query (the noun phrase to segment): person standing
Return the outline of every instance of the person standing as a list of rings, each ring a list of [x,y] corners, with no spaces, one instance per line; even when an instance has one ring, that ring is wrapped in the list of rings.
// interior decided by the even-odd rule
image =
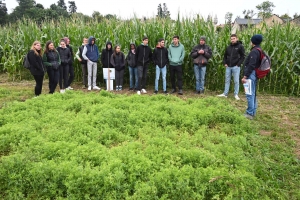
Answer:
[[[256,89],[257,79],[256,75],[255,68],[258,68],[260,65],[260,53],[258,49],[257,51],[257,47],[261,49],[260,45],[263,40],[263,39],[262,35],[258,34],[252,36],[251,40],[252,46],[252,48],[244,63],[244,75],[242,79],[242,84],[249,82],[250,79],[251,81],[251,94],[246,94],[246,96],[248,104],[248,108],[246,109],[246,113],[243,115],[247,118],[251,120],[255,117],[257,109]]]
[[[81,64],[82,71],[83,85],[84,88],[87,88],[88,83],[87,82],[87,62],[82,56],[83,51],[84,47],[84,46],[88,44],[88,40],[87,38],[83,38],[83,42],[81,48],[80,46],[76,54],[76,57]]]
[[[113,53],[112,47],[112,43],[108,41],[106,44],[106,48],[104,49],[102,49],[101,57],[101,61],[103,68],[113,68],[113,67],[110,61],[111,57],[111,56]],[[106,79],[104,79],[105,83],[106,85]]]
[[[212,51],[210,47],[204,43],[206,43],[206,37],[201,35],[199,44],[197,45],[192,49],[191,56],[193,58],[194,70],[196,82],[196,93],[199,94],[204,93],[205,89],[204,85],[205,83],[206,66],[208,62],[212,55]]]
[[[49,93],[52,94],[55,92],[56,86],[57,86],[60,74],[59,73],[59,67],[61,63],[60,57],[59,54],[55,48],[54,43],[51,41],[47,41],[46,43],[45,50],[43,56],[43,64],[47,67],[47,71],[49,79]]]
[[[95,38],[92,36],[90,36],[88,42],[88,44],[84,47],[82,55],[85,60],[87,60],[88,76],[88,90],[94,89],[95,90],[100,90],[102,89],[97,86],[96,87],[97,68],[97,62],[99,58],[99,53],[97,45],[95,43]]]
[[[73,65],[74,57],[72,46],[70,44],[70,39],[68,37],[64,37],[65,43],[66,43],[66,47],[70,50],[71,54],[71,58],[69,64],[68,62],[69,67],[68,82],[67,86],[68,85],[67,89],[72,90],[74,89],[70,86],[74,80],[75,76],[74,73],[74,69]]]
[[[72,58],[71,54],[70,49],[66,47],[66,44],[64,39],[61,39],[59,48],[58,46],[57,49],[57,50],[60,56],[61,62],[59,69],[60,74],[59,79],[60,93],[64,93],[66,89],[71,89],[68,87],[69,71],[70,61]]]
[[[44,67],[42,59],[42,49],[41,44],[39,41],[35,41],[32,45],[30,50],[28,54],[28,59],[31,66],[30,69],[30,71],[34,78],[36,82],[35,91],[35,96],[39,96],[41,94],[42,90],[43,81],[45,72],[44,69]]]
[[[125,68],[125,55],[121,52],[121,48],[120,45],[116,45],[114,49],[114,53],[111,56],[110,62],[115,69],[116,87],[116,91],[121,91],[123,88],[124,70]]]
[[[137,65],[138,73],[138,89],[137,94],[139,95],[142,93],[147,93],[146,89],[145,91],[146,86],[146,82],[148,73],[148,67],[150,62],[152,58],[152,51],[150,47],[148,45],[148,37],[143,37],[143,41],[142,44],[137,47],[136,52]]]
[[[226,69],[225,74],[225,88],[223,93],[217,96],[227,98],[230,86],[231,76],[233,76],[234,82],[234,96],[236,100],[240,100],[239,95],[238,97],[239,87],[240,68],[245,58],[245,51],[241,41],[239,41],[237,35],[233,33],[230,37],[231,43],[226,49],[224,55],[223,63]]]
[[[180,43],[179,38],[179,36],[175,35],[174,37],[173,35],[173,40],[169,47],[168,52],[168,57],[170,64],[170,72],[172,88],[171,94],[176,92],[175,78],[175,74],[177,76],[177,80],[178,90],[179,88],[178,94],[183,95],[182,87],[183,85],[182,75],[183,76],[182,66],[184,59],[185,54],[184,45]]]
[[[167,94],[166,85],[166,81],[167,65],[169,61],[168,58],[168,51],[165,47],[165,42],[163,38],[162,38],[158,40],[158,43],[153,53],[153,61],[155,65],[156,69],[155,89],[154,93],[157,94],[158,92],[158,86],[160,74],[162,74],[163,86],[163,90],[165,94]]]
[[[131,43],[130,46],[130,50],[126,58],[126,60],[128,64],[129,71],[130,77],[130,86],[129,91],[136,90],[137,90],[138,86],[138,71],[136,65],[136,45],[133,43]]]

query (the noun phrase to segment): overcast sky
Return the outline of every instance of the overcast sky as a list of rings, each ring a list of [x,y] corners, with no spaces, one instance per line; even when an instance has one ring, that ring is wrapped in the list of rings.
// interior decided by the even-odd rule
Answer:
[[[206,19],[209,14],[213,16],[217,15],[219,24],[224,23],[226,12],[233,12],[233,21],[238,16],[243,17],[242,10],[247,9],[253,10],[257,14],[256,5],[261,4],[264,0],[192,0],[126,0],[75,0],[77,7],[77,11],[91,16],[94,11],[99,11],[102,15],[111,14],[115,14],[123,18],[132,18],[135,12],[138,17],[151,17],[157,15],[157,7],[159,3],[166,3],[171,14],[171,18],[176,19],[178,11],[180,12],[181,16],[193,17],[193,15],[198,14],[202,15]],[[280,15],[287,13],[292,17],[297,11],[300,15],[300,0],[270,0],[276,6],[273,11],[273,13]],[[18,5],[16,0],[5,0],[6,5],[9,13]],[[55,3],[59,0],[36,0],[36,3],[42,4],[45,8],[49,8],[51,4]],[[65,1],[67,5],[68,0]]]

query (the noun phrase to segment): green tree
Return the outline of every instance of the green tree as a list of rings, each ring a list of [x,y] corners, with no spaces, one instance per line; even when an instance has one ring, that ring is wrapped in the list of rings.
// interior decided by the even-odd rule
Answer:
[[[160,3],[158,6],[157,11],[157,17],[164,18],[170,18],[170,12],[168,10],[166,3],[163,3],[163,7]]]
[[[13,11],[9,16],[9,20],[10,22],[14,22],[15,20],[20,19],[23,17],[35,18],[35,16],[33,15],[35,12],[36,4],[34,0],[17,0],[18,4],[19,5],[15,7]]]
[[[293,19],[298,18],[300,15],[297,14],[299,13],[295,13],[293,16]]]
[[[271,17],[273,10],[273,9],[275,6],[272,2],[268,1],[266,1],[262,3],[256,6],[256,7],[258,10],[259,11],[258,16],[263,18],[264,19],[270,17]]]
[[[76,13],[77,9],[77,7],[75,3],[75,1],[68,1],[69,5],[69,13]]]
[[[243,11],[244,19],[252,19],[255,14],[253,10],[245,10]]]
[[[7,9],[5,3],[2,2],[4,1],[0,1],[0,25],[2,25],[6,23],[7,19]]]
[[[286,21],[289,21],[293,19],[286,13],[286,14],[280,16],[280,18]]]
[[[213,22],[216,26],[218,23],[218,19],[216,14],[213,21]]]
[[[232,16],[234,15],[230,12],[227,12],[225,15],[225,23],[231,25],[232,21]]]
[[[57,6],[65,10],[67,10],[67,7],[64,0],[60,0],[57,2]]]
[[[92,15],[92,18],[97,21],[100,22],[104,19],[103,15],[99,12],[98,11],[94,11]]]

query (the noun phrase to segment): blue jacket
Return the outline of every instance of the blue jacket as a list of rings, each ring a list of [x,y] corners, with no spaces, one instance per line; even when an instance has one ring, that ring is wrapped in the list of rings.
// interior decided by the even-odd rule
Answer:
[[[92,44],[92,40],[96,41],[94,40],[96,39],[92,36],[90,37],[89,38],[88,43],[84,48],[83,53],[82,55],[85,60],[89,60],[93,62],[97,62],[99,58],[99,53],[97,45],[95,44],[96,43]]]

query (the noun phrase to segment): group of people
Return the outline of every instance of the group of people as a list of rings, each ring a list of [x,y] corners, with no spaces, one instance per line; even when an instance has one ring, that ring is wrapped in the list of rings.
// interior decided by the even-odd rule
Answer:
[[[146,93],[146,84],[148,69],[150,62],[154,63],[156,69],[155,88],[154,94],[158,94],[158,85],[161,73],[163,82],[163,92],[167,94],[166,82],[167,66],[169,67],[172,88],[171,93],[177,93],[183,96],[182,66],[184,61],[185,53],[184,45],[180,43],[179,36],[175,35],[172,39],[172,43],[166,49],[164,38],[159,39],[156,46],[153,51],[148,45],[148,38],[144,37],[141,44],[137,46],[133,43],[130,44],[130,50],[126,57],[121,50],[121,46],[117,45],[113,48],[111,42],[107,42],[105,47],[101,53],[101,61],[103,68],[115,68],[115,73],[116,91],[123,90],[124,70],[127,62],[130,76],[130,91],[136,90],[137,94]],[[34,42],[28,54],[28,58],[31,65],[30,70],[36,81],[35,94],[37,96],[41,94],[43,80],[46,70],[49,77],[49,93],[54,93],[59,81],[60,92],[63,93],[67,90],[73,89],[70,85],[74,79],[73,56],[73,52],[69,38],[66,37],[60,40],[60,46],[55,48],[53,41],[47,41],[45,49],[42,54],[41,43],[37,41]],[[238,95],[239,87],[240,67],[244,64],[244,75],[242,79],[242,83],[246,83],[247,79],[251,79],[252,90],[255,91],[256,87],[256,79],[255,68],[258,68],[260,64],[260,53],[257,49],[262,41],[262,35],[254,35],[251,39],[253,49],[245,60],[245,51],[242,42],[239,41],[237,35],[233,34],[230,37],[231,43],[226,49],[224,55],[223,63],[225,67],[225,87],[224,92],[218,97],[227,97],[229,91],[231,76],[233,76],[234,82],[234,96],[236,100],[240,99]],[[100,90],[101,88],[96,85],[97,65],[100,56],[95,37],[83,38],[82,46],[76,52],[76,57],[81,64],[82,69],[83,85],[90,90]],[[196,84],[196,94],[204,93],[205,89],[205,81],[206,67],[210,58],[212,57],[212,50],[206,43],[206,36],[201,36],[198,44],[194,47],[190,53],[193,62]],[[248,105],[245,116],[251,120],[255,116],[257,107],[256,98],[256,92],[250,95],[247,95]]]

